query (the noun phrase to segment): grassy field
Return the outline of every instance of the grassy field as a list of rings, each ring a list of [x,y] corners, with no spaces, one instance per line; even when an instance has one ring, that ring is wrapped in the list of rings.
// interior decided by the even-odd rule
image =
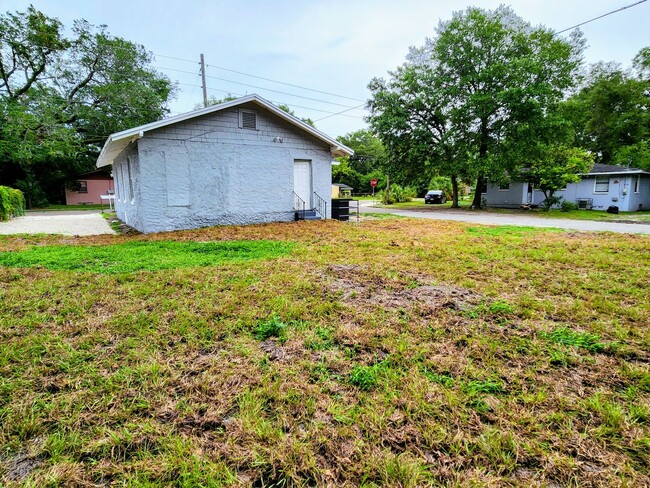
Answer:
[[[390,218],[351,224],[330,221],[219,228],[145,236],[57,237],[0,237],[0,484],[36,486],[427,486],[648,486],[650,482],[650,299],[650,238],[641,236],[579,233]]]
[[[579,220],[614,221],[645,223],[650,223],[650,211],[630,212],[624,212],[617,214],[610,214],[604,211],[588,210],[573,210],[566,212],[556,209],[545,211],[540,208],[528,210],[497,208],[486,208],[479,211],[482,212],[521,215],[544,218]],[[409,202],[391,204],[384,207],[397,209],[434,211],[439,210],[451,210],[452,201],[448,201],[444,204],[426,205],[423,199],[414,199]],[[461,201],[459,210],[471,210],[471,200],[466,198],[465,200]]]

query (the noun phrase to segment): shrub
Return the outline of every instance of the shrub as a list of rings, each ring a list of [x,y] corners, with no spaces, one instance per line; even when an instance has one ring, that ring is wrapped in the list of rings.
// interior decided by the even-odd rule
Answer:
[[[554,206],[560,205],[563,200],[562,196],[557,196],[553,195],[543,200],[541,204],[543,209],[548,212]]]
[[[389,199],[387,202],[385,197],[386,195],[385,190],[381,190],[378,194],[379,199],[383,202],[387,204],[399,203],[408,202],[417,196],[417,192],[414,188],[410,187],[403,187],[397,184],[391,184],[389,192]]]
[[[579,209],[576,203],[570,201],[564,200],[562,202],[560,207],[562,212],[567,212]]]
[[[25,215],[25,201],[23,193],[19,190],[4,186],[0,186],[0,221],[6,221],[13,217]]]

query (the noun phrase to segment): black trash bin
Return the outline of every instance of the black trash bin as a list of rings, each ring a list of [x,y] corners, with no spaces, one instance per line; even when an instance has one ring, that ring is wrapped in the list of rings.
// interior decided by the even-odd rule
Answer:
[[[351,199],[340,198],[338,199],[332,199],[332,218],[342,221],[349,221],[350,209],[350,203]]]
[[[606,212],[612,214],[619,214],[619,207],[617,206],[612,205],[607,208]]]

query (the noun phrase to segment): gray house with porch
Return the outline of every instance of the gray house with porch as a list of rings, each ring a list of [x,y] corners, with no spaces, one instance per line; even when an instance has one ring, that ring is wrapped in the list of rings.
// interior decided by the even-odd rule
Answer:
[[[581,208],[600,210],[605,210],[612,206],[617,206],[620,211],[634,211],[650,209],[650,172],[639,169],[597,163],[590,172],[582,175],[579,182],[570,184],[555,193],[566,201],[574,202]],[[540,205],[544,199],[543,192],[535,188],[531,183],[514,181],[503,185],[488,183],[486,191],[484,195],[487,205],[493,207],[518,208],[523,205]]]
[[[98,157],[97,168],[112,164],[115,184],[115,205],[118,218],[130,226],[144,233],[196,228],[215,225],[234,225],[295,220],[310,215],[327,219],[331,214],[331,162],[334,157],[352,155],[352,150],[257,95],[241,98],[140,126],[110,135]]]

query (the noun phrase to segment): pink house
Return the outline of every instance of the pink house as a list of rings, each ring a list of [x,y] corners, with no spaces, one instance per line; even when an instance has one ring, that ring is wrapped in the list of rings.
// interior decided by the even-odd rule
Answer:
[[[113,178],[110,172],[103,170],[93,171],[82,175],[70,185],[74,189],[66,188],[65,193],[67,205],[94,204],[106,203],[101,200],[100,195],[110,194],[114,193],[114,187]]]

